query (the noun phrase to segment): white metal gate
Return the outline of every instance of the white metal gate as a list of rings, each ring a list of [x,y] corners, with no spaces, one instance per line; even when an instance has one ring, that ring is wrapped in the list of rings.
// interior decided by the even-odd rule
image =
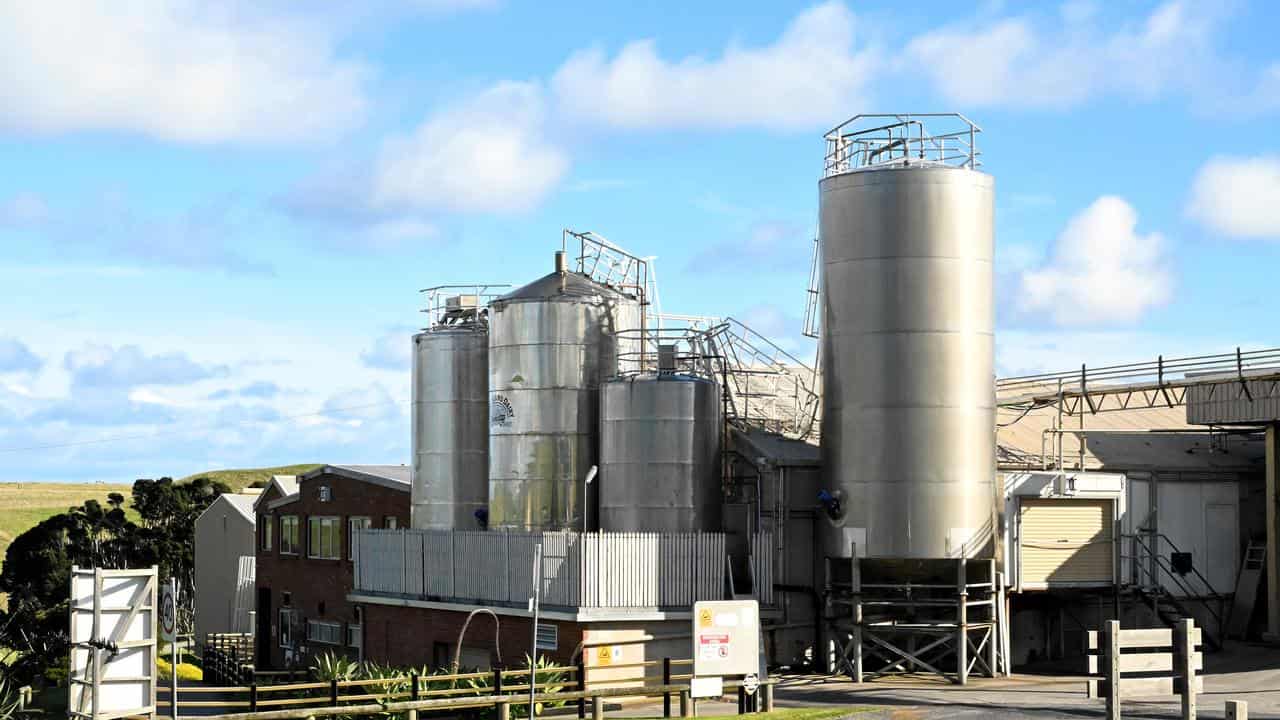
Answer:
[[[87,569],[72,567],[70,588],[70,635],[71,645],[68,713],[70,717],[97,720],[143,716],[155,719],[157,638],[157,569],[135,570]]]

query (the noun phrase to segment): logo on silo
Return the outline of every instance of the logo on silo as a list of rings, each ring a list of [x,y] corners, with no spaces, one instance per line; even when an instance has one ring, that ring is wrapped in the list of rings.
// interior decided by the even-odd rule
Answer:
[[[491,427],[511,427],[514,415],[513,408],[509,399],[505,396],[496,394],[492,397],[490,409],[490,423]]]

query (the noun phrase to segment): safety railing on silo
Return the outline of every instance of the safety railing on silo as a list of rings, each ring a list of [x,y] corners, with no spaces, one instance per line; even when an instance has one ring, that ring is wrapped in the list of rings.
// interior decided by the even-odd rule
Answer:
[[[976,139],[982,129],[963,115],[956,113],[914,113],[910,114],[859,114],[831,129],[825,136],[827,146],[824,171],[824,177],[870,168],[878,168],[894,165],[941,165],[976,169],[982,165]],[[932,129],[926,128],[926,120]]]

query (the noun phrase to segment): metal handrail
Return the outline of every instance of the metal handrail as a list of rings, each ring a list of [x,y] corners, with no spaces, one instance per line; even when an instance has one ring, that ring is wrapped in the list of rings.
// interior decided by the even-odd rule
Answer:
[[[1129,559],[1135,569],[1141,567],[1143,576],[1148,578],[1157,592],[1165,591],[1161,579],[1144,561],[1150,559],[1185,595],[1181,598],[1174,598],[1175,602],[1179,600],[1194,600],[1202,605],[1215,622],[1215,627],[1219,632],[1223,627],[1225,613],[1221,605],[1226,596],[1218,592],[1208,580],[1193,565],[1190,570],[1209,592],[1208,595],[1197,592],[1181,579],[1180,575],[1173,570],[1171,562],[1159,553],[1159,542],[1164,541],[1172,552],[1183,552],[1163,533],[1147,533],[1123,534],[1121,538],[1130,538],[1143,550],[1147,553],[1146,557],[1121,555],[1121,559]],[[1156,547],[1152,547],[1143,539],[1143,535],[1151,536]],[[1216,601],[1220,604],[1217,610],[1210,604],[1210,600]]]
[[[728,418],[741,426],[758,427],[771,431],[802,438],[812,436],[815,430],[820,399],[814,389],[815,379],[814,370],[768,339],[734,318],[725,318],[709,330],[709,338],[718,355],[724,357]],[[774,387],[769,387],[771,377]]]
[[[910,113],[906,114],[858,114],[833,128],[824,135],[827,146],[824,167],[824,177],[891,165],[930,165],[976,169],[981,166],[976,139],[982,128],[960,113]],[[928,118],[935,126],[951,122],[958,128],[940,133],[930,133],[921,118]],[[863,127],[866,120],[878,123],[870,127]]]

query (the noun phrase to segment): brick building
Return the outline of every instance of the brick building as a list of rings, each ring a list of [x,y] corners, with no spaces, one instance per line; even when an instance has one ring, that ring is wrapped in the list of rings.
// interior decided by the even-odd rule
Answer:
[[[276,476],[254,505],[257,522],[256,581],[256,665],[261,668],[306,667],[312,657],[330,652],[363,658],[364,633],[362,612],[346,598],[353,588],[353,528],[395,528],[408,526],[410,510],[410,467],[387,465],[327,465],[300,476]]]

